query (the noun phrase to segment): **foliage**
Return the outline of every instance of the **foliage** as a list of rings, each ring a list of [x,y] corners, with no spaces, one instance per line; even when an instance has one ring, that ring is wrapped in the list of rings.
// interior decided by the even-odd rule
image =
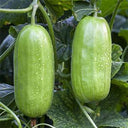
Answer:
[[[7,25],[13,23],[14,24],[18,24],[26,22],[28,19],[26,14],[12,14],[4,13],[0,13],[0,27],[4,26],[2,25]],[[10,8],[15,9],[24,8],[28,6],[29,6],[29,5],[31,2],[31,0],[26,0],[28,1],[24,0],[16,0],[14,1],[7,0],[3,1],[0,1],[0,8]]]
[[[71,64],[72,42],[75,29],[77,24],[84,16],[89,15],[93,15],[94,11],[94,0],[45,0],[41,0],[41,2],[44,6],[54,24],[54,28],[56,43],[57,52],[58,68],[56,72],[55,91],[52,105],[45,117],[45,119],[41,118],[36,119],[40,123],[44,120],[48,123],[53,125],[57,128],[90,128],[92,127],[85,116],[83,114],[76,102],[73,95],[71,87],[71,77],[70,79]],[[104,100],[98,103],[90,103],[85,105],[91,108],[95,112],[90,114],[96,124],[100,128],[105,128],[103,127],[112,128],[110,127],[119,128],[127,128],[128,126],[128,75],[128,24],[128,0],[122,0],[121,4],[118,10],[113,27],[112,32],[112,57],[111,88],[109,96]],[[13,50],[0,64],[0,101],[9,107],[20,119],[23,127],[30,127],[30,119],[22,114],[17,108],[15,104],[14,98],[13,75]],[[30,19],[31,13],[23,14],[15,14],[1,13],[0,11],[0,55],[12,44],[15,42],[17,35],[23,26],[30,23]],[[96,4],[98,8],[98,15],[104,17],[110,24],[111,17],[116,6],[118,0],[97,0]],[[4,111],[0,109],[0,128],[16,128],[18,127],[16,122],[11,115]],[[0,8],[25,8],[29,6],[32,0],[17,0],[13,1],[5,0],[0,2]],[[48,27],[40,11],[38,9],[37,14],[36,21],[47,29]]]

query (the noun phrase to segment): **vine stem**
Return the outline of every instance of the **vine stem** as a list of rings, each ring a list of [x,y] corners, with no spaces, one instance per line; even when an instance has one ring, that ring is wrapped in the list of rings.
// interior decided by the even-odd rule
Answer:
[[[98,128],[96,125],[87,112],[84,108],[84,106],[76,99],[77,102],[83,112],[90,122],[94,128]]]
[[[113,13],[109,24],[110,28],[111,32],[113,27],[115,17],[117,13],[118,9],[120,5],[123,0],[118,0],[116,7]]]
[[[38,124],[31,128],[35,128],[39,126],[48,126],[52,128],[56,128],[55,127],[49,124],[45,123],[42,123]]]
[[[33,0],[33,4],[32,2],[33,6],[33,8],[31,20],[31,25],[35,25],[35,18],[36,12],[38,7],[37,0]]]
[[[11,110],[1,102],[0,101],[0,106],[2,106],[6,111],[12,115],[17,122],[19,127],[19,128],[23,128],[22,127],[21,123],[19,119],[13,111]]]
[[[94,2],[94,11],[95,9],[94,17],[97,17],[97,9],[96,4],[96,0]]]
[[[51,38],[52,38],[52,41],[54,52],[55,66],[55,72],[57,68],[58,63],[57,65],[57,57],[56,50],[55,37],[52,25],[51,21],[48,15],[47,14],[47,13],[44,8],[42,4],[41,5],[40,1],[38,1],[38,5],[40,10],[44,17],[48,25]]]
[[[32,6],[30,5],[29,7],[22,9],[10,9],[4,8],[0,8],[0,12],[7,13],[24,13],[28,12],[32,10]]]
[[[15,43],[11,44],[7,50],[1,55],[0,56],[0,62],[2,62],[9,54],[14,48],[14,44]]]

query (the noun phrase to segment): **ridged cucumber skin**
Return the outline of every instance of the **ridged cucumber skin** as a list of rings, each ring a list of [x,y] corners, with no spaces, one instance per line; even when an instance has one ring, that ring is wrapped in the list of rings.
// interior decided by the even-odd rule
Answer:
[[[75,31],[72,48],[71,72],[71,76],[72,84],[73,91],[77,99],[78,99],[83,103],[93,102],[103,100],[108,94],[110,89],[111,71],[111,33],[108,25],[105,19],[100,17],[95,17],[87,16],[80,21]]]
[[[18,36],[15,44],[14,53],[14,81],[15,99],[17,106],[21,112],[25,115],[29,117],[39,117],[46,113],[48,110],[51,104],[53,96],[54,76],[54,56],[52,44],[50,37],[48,33],[42,26],[38,25],[26,25],[20,32]]]

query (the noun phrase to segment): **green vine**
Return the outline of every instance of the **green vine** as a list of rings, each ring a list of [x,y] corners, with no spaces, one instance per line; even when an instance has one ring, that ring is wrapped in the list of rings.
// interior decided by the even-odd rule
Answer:
[[[110,28],[111,32],[113,27],[113,26],[116,14],[117,14],[118,9],[120,5],[123,0],[118,0],[117,4],[113,13],[109,24]]]
[[[1,62],[11,53],[14,48],[14,44],[15,43],[11,44],[7,50],[1,55],[0,56],[0,62]]]
[[[52,25],[51,21],[48,15],[47,14],[47,13],[44,8],[42,4],[41,4],[39,0],[38,3],[39,8],[43,15],[48,25],[51,38],[52,38],[53,47],[54,51],[55,65],[55,71],[57,68],[57,59],[56,50],[55,37]]]
[[[21,123],[19,119],[12,110],[11,110],[1,102],[0,101],[0,106],[4,108],[7,112],[11,114],[17,122],[19,127],[19,128],[23,128],[22,127]]]
[[[22,9],[12,9],[0,8],[0,12],[7,13],[26,13],[32,10],[32,5],[29,6],[29,7]]]
[[[56,128],[55,127],[49,124],[45,123],[42,123],[38,124],[31,128],[37,128],[39,126],[48,126],[52,128]]]
[[[89,115],[82,104],[76,99],[77,102],[84,114],[87,118],[94,128],[98,128],[94,122]]]

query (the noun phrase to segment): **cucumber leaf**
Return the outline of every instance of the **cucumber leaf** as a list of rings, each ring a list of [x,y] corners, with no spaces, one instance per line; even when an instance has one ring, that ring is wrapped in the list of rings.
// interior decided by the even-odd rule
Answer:
[[[114,76],[112,80],[112,84],[117,85],[122,88],[128,88],[128,46],[127,46],[124,51],[122,57],[123,62],[124,60],[123,64],[120,69],[118,73]]]
[[[72,1],[70,0],[52,0],[54,1],[48,0],[44,0],[47,8],[48,8],[52,17],[53,22],[56,22],[58,18],[59,18],[63,15],[65,11],[71,10],[73,5],[72,6]]]
[[[78,21],[79,21],[85,16],[87,16],[93,13],[94,13],[94,9],[92,5],[88,2],[82,1],[78,1],[80,2],[75,2],[73,8],[74,13],[75,17],[77,20]]]
[[[9,105],[14,101],[14,87],[10,85],[6,84],[0,84],[0,101],[4,103],[4,104],[8,106]]]
[[[122,61],[120,57],[122,54],[122,49],[120,45],[114,44],[112,46],[112,66],[111,77],[113,78],[118,71],[119,71],[121,67],[123,62]]]
[[[61,62],[69,60],[71,57],[71,47],[73,35],[73,29],[74,31],[73,26],[74,28],[76,23],[73,17],[69,17],[69,18],[63,21],[56,23],[56,25],[54,25],[55,36],[56,38],[57,54],[58,62],[61,63]]]
[[[120,70],[115,76],[112,80],[112,84],[118,85],[120,87],[124,88],[128,88],[128,64],[126,61],[122,66]]]
[[[53,125],[57,128],[70,128],[68,127],[77,128],[84,128],[84,127],[88,128],[92,128],[92,126],[87,119],[80,109],[75,100],[73,97],[72,93],[68,90],[63,90],[65,91],[60,91],[56,92],[53,99],[53,103],[50,109],[47,114],[49,117],[49,118],[53,120]],[[118,92],[116,90],[114,94],[112,90],[111,96],[110,94],[107,99],[99,103],[96,107],[99,108],[99,112],[94,115],[92,115],[92,117],[96,123],[98,127],[117,127],[127,128],[128,124],[128,119],[121,116],[118,112],[114,111],[115,108],[119,101],[121,101],[117,98],[120,97],[121,93],[119,94],[120,89]],[[93,106],[94,108],[94,103]]]
[[[12,77],[13,73],[12,75],[13,69],[13,52],[3,60],[0,64],[0,82],[3,83],[8,82],[6,83],[12,84],[13,75]],[[10,35],[8,35],[3,41],[0,46],[0,55],[2,55],[2,54],[9,46],[15,42],[15,39]]]
[[[101,12],[99,15],[104,17],[110,15],[112,13],[116,6],[117,2],[117,0],[108,0],[110,1],[106,0],[97,0],[97,6]]]
[[[86,125],[86,128],[93,128],[90,124],[87,119],[83,114],[76,102],[73,96],[69,91],[59,91],[61,92],[57,92],[54,94],[53,103],[51,109],[49,110],[47,116],[48,114],[49,118],[53,120],[53,125],[57,128],[84,128]]]
[[[26,22],[28,20],[27,18],[27,14],[18,14],[10,13],[12,14],[6,13],[1,13],[0,11],[0,27],[3,27],[1,26],[6,25],[11,24],[11,23],[16,25],[22,23]],[[13,9],[17,9],[21,8],[19,9],[25,8],[29,6],[31,2],[31,0],[26,0],[28,1],[24,0],[17,0],[13,1],[7,0],[2,0],[4,1],[0,1],[0,8],[6,8]]]

